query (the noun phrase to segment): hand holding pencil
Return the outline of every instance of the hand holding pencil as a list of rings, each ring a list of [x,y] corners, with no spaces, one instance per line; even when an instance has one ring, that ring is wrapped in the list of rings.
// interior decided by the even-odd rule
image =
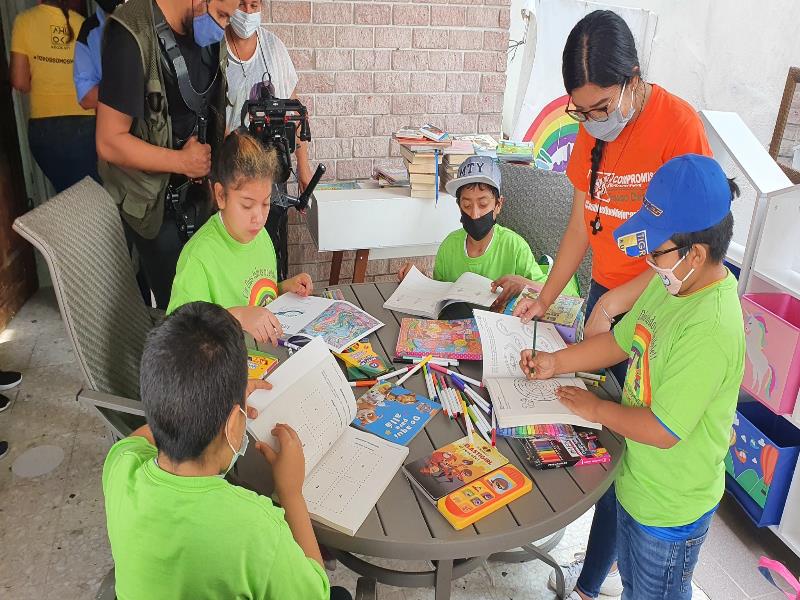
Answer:
[[[532,350],[526,349],[521,352],[521,356],[519,364],[527,379],[531,379],[540,380],[552,378],[558,374],[558,368],[556,354],[546,352],[538,351],[534,354]]]

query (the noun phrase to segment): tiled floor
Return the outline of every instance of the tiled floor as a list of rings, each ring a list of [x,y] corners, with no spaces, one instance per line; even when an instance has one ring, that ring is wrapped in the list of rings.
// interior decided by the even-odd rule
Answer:
[[[0,465],[0,598],[12,600],[49,599],[69,600],[91,598],[112,565],[106,534],[100,479],[102,462],[111,442],[101,422],[74,401],[81,379],[51,291],[45,288],[29,301],[5,331],[0,332],[0,368],[23,371],[23,383],[8,395],[15,401],[11,408],[0,415],[0,438],[9,440],[12,449]],[[752,527],[733,503],[724,500],[695,572],[695,599],[781,599],[762,579],[754,566],[762,552],[785,561],[794,572],[800,573],[800,559],[789,553],[771,533]],[[516,565],[492,563],[453,583],[454,600],[552,599],[555,595],[545,587],[549,569],[540,562]],[[44,444],[60,446],[64,451],[64,460],[53,472],[34,479],[23,479],[13,474],[10,466],[25,449]],[[591,520],[589,512],[567,529],[566,535],[552,555],[563,562],[583,548]],[[378,586],[380,600],[433,600],[433,591]],[[355,575],[341,565],[331,575],[332,582],[355,590]],[[426,563],[408,563],[394,568],[426,569]]]

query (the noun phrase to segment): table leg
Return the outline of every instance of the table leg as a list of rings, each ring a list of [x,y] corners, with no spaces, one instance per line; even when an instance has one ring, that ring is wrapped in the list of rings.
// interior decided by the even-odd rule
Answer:
[[[341,268],[343,257],[343,251],[334,251],[332,255],[330,275],[329,278],[329,285],[338,285],[341,272]]]
[[[356,250],[353,278],[352,282],[356,284],[365,282],[367,266],[369,257],[369,249]]]
[[[451,594],[451,587],[453,576],[453,560],[441,560],[436,562],[435,587],[435,600],[450,600]]]

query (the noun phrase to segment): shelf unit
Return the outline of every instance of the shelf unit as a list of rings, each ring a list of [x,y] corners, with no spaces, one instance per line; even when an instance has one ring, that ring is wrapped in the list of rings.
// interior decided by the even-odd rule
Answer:
[[[800,211],[800,185],[793,185],[737,113],[705,110],[700,113],[715,158],[730,176],[734,164],[756,192],[756,197],[745,244],[732,243],[726,258],[732,264],[740,268],[739,283],[739,295],[749,292],[781,292],[800,297]],[[780,524],[768,528],[800,557],[800,462],[797,463]],[[800,393],[793,415],[784,415],[794,426],[800,428]]]

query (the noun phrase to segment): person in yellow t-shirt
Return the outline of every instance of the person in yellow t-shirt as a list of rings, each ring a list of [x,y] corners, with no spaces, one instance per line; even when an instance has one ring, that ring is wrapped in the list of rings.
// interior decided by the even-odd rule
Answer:
[[[66,0],[49,0],[17,15],[12,29],[10,75],[12,87],[30,97],[30,118],[28,124],[29,145],[34,158],[57,192],[62,191],[89,174],[98,181],[94,110],[84,110],[77,101],[72,74],[76,36],[84,20],[82,16],[68,8]]]

